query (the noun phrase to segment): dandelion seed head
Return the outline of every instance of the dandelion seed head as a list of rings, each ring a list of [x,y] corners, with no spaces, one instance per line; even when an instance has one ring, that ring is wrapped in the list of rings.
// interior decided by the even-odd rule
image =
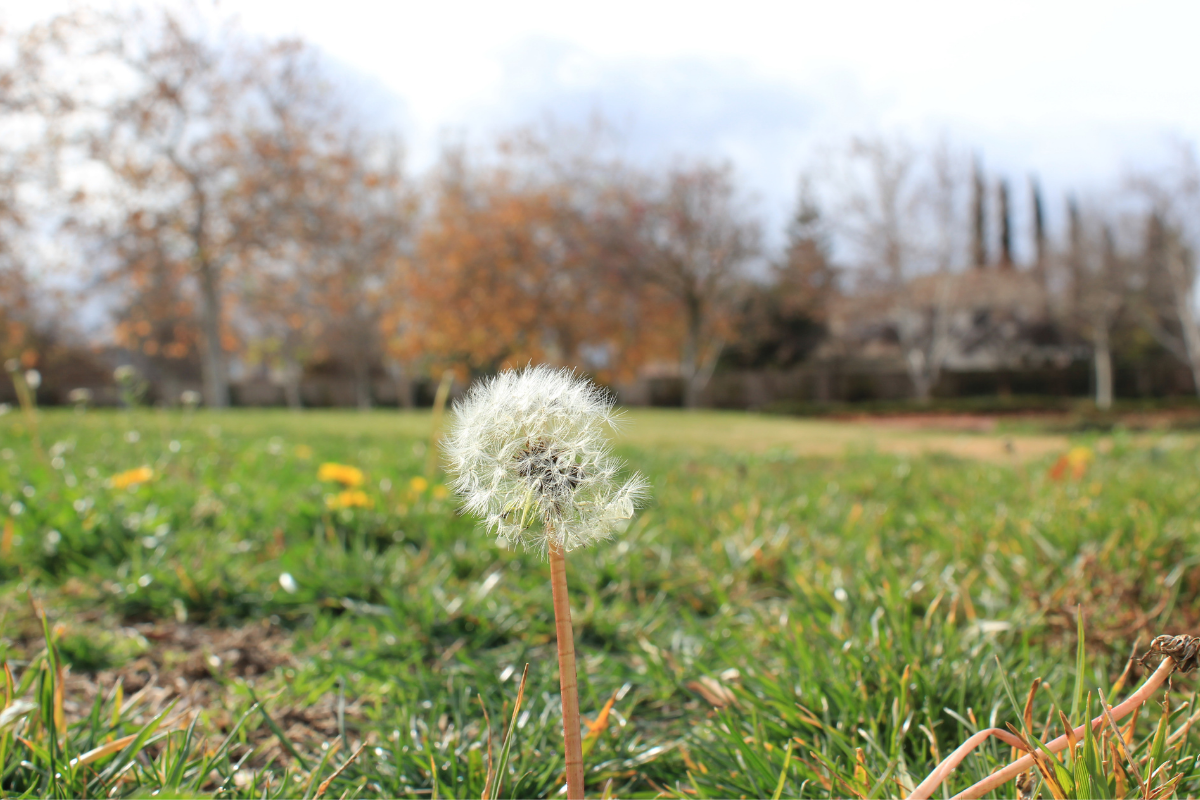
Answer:
[[[540,366],[509,370],[475,385],[454,408],[454,423],[444,443],[452,489],[462,498],[464,511],[481,518],[489,531],[503,540],[541,551],[553,546],[569,551],[609,538],[618,527],[624,525],[647,496],[648,482],[637,473],[620,485],[615,481],[622,464],[611,454],[605,428],[614,426],[613,401],[608,393],[569,370]]]

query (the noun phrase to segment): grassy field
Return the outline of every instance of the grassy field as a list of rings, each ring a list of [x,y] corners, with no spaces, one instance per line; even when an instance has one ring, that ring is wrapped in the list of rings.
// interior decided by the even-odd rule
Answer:
[[[1121,680],[1131,652],[1160,633],[1195,633],[1200,615],[1200,457],[1194,437],[1170,433],[1075,438],[801,421],[746,414],[629,413],[616,449],[654,484],[652,504],[614,541],[569,558],[590,794],[612,796],[901,796],[977,729],[1008,723],[1044,741],[1061,733],[1060,708],[1077,726],[1103,696],[1119,700],[1149,671],[1137,665]],[[536,556],[502,549],[477,530],[440,483],[427,414],[91,412],[41,412],[36,432],[19,412],[0,417],[0,651],[9,669],[0,716],[0,796],[72,796],[479,797],[509,723],[524,666],[529,671],[500,791],[503,797],[553,796],[562,787],[561,726],[548,569]],[[1110,743],[1068,767],[1073,795],[1151,794],[1157,785],[1181,797],[1200,793],[1200,731],[1191,731],[1195,678],[1176,675],[1167,712],[1155,701],[1143,707],[1121,753]],[[1013,758],[1009,746],[992,741],[967,759],[936,796],[961,790]],[[317,476],[325,461],[361,468],[365,482],[350,492]],[[1043,681],[1023,716],[1032,679]]]

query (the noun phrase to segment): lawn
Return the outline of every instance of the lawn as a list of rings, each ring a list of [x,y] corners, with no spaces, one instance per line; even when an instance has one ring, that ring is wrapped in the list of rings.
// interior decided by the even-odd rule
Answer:
[[[1009,724],[1046,742],[1061,733],[1060,708],[1075,724],[1130,693],[1154,665],[1125,667],[1159,633],[1196,633],[1200,610],[1200,455],[1195,438],[1175,433],[1058,436],[805,421],[742,414],[631,411],[616,440],[619,455],[653,482],[653,502],[613,541],[569,557],[590,795],[679,797],[902,796],[976,729]],[[41,411],[36,433],[20,412],[0,417],[0,651],[10,670],[0,716],[0,795],[341,796],[479,797],[510,721],[524,667],[528,673],[501,787],[502,797],[553,796],[562,785],[561,724],[548,567],[534,554],[505,550],[477,530],[441,484],[428,414],[236,411],[225,413]],[[1138,792],[1139,774],[1182,797],[1200,792],[1200,732],[1190,730],[1196,679],[1177,675],[1164,713],[1160,693],[1142,709],[1121,753],[1110,739],[1092,764],[1079,757],[1070,794]],[[965,760],[946,785],[958,792],[1013,758],[1010,746],[991,740]],[[325,461],[361,469],[363,484],[346,488],[317,474]]]

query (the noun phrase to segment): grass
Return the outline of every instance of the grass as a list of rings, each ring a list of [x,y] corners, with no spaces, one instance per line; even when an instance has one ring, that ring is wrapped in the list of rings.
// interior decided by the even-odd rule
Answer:
[[[569,558],[589,794],[616,796],[901,796],[975,730],[1010,723],[1043,743],[1061,733],[1060,708],[1077,726],[1101,694],[1114,703],[1148,672],[1136,665],[1118,687],[1131,651],[1160,633],[1193,633],[1200,611],[1200,453],[1189,435],[991,436],[729,414],[637,412],[618,440],[619,455],[652,479],[655,500],[617,540]],[[0,653],[12,674],[0,727],[0,796],[322,796],[480,797],[492,774],[493,797],[553,796],[562,786],[561,728],[548,567],[535,556],[501,549],[458,514],[436,475],[427,475],[430,417],[420,414],[93,412],[40,414],[41,454],[19,414],[0,417]],[[1180,797],[1200,793],[1199,734],[1183,727],[1193,712],[1195,680],[1177,675],[1167,711],[1148,703],[1129,732],[1129,757]],[[1140,790],[1107,741],[1096,741],[1045,794]],[[316,478],[326,460],[361,468],[368,507],[333,509],[340,487]],[[964,761],[945,788],[957,792],[1011,760],[1011,748],[993,740]],[[1077,470],[1053,467],[1071,445],[1091,449]],[[119,490],[112,477],[145,465],[153,477]],[[524,665],[529,664],[521,705],[513,714]],[[1025,716],[1026,688],[1042,678]]]

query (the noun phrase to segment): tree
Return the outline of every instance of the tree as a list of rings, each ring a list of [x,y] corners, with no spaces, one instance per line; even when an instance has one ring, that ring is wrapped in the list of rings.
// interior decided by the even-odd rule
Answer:
[[[856,139],[839,160],[842,170],[834,177],[834,192],[841,198],[838,214],[842,235],[850,246],[860,297],[853,302],[862,307],[858,316],[882,317],[896,337],[917,401],[928,402],[950,349],[953,332],[950,323],[959,278],[954,269],[966,259],[961,232],[968,228],[961,216],[966,184],[964,159],[944,143],[924,154],[904,142],[879,139]],[[974,212],[980,208],[979,171],[976,167]],[[977,224],[971,248],[977,250],[979,229]]]
[[[973,163],[972,186],[972,246],[973,264],[977,267],[984,267],[987,263],[987,254],[986,221],[987,217],[986,200],[986,185],[981,162],[977,156]]]
[[[43,216],[30,197],[45,196],[54,190],[54,158],[62,136],[61,121],[71,99],[46,81],[46,65],[73,21],[63,16],[19,33],[0,26],[0,359],[22,355],[28,367],[36,360],[35,341],[55,333],[46,329],[45,320],[57,315],[37,313],[47,299],[29,270],[35,229],[58,224]]]
[[[1144,175],[1133,178],[1132,188],[1148,202],[1150,210],[1146,216],[1144,245],[1140,265],[1144,288],[1136,306],[1140,320],[1160,344],[1190,369],[1196,391],[1200,395],[1200,323],[1195,306],[1197,277],[1196,253],[1200,246],[1200,168],[1193,147],[1179,145],[1171,166],[1160,175]]]
[[[245,67],[251,62],[229,28],[208,31],[202,21],[164,10],[149,16],[139,12],[102,19],[103,39],[99,69],[118,90],[93,101],[99,105],[100,121],[90,129],[89,145],[94,159],[107,168],[111,183],[109,199],[127,210],[117,225],[138,217],[154,220],[146,232],[161,237],[159,249],[183,260],[194,283],[205,402],[216,409],[229,404],[226,352],[237,343],[226,312],[229,299],[226,272],[240,250],[253,244],[258,230],[239,214],[240,205],[230,202],[230,188],[237,183],[239,120],[247,108],[252,80]],[[116,270],[134,276],[142,260],[116,262]]]
[[[1097,209],[1084,213],[1072,198],[1068,203],[1069,241],[1066,257],[1067,273],[1070,285],[1068,313],[1071,324],[1082,334],[1092,350],[1096,406],[1101,409],[1110,409],[1113,399],[1112,336],[1132,289],[1131,280],[1133,272],[1129,258],[1119,252],[1116,236],[1116,223]]]
[[[1004,268],[1012,268],[1014,264],[1013,257],[1010,201],[1008,181],[1002,178],[998,185],[998,200],[1000,220],[1000,258],[999,267]]]
[[[421,230],[413,292],[414,315],[408,320],[408,354],[427,353],[433,363],[462,365],[482,373],[531,361],[580,366],[604,378],[625,377],[651,354],[662,351],[658,309],[663,303],[662,291],[647,281],[639,266],[648,258],[642,232],[650,204],[642,177],[594,147],[573,146],[572,142],[593,143],[587,132],[573,137],[556,132],[521,132],[502,141],[487,161],[471,159],[461,150],[447,151],[436,175],[435,203]]]
[[[645,281],[662,289],[677,309],[680,343],[680,371],[684,384],[684,403],[689,408],[697,406],[725,344],[739,282],[749,261],[760,253],[760,229],[739,198],[731,167],[704,163],[671,169],[663,180],[646,215],[644,234],[647,250],[643,266]]]
[[[832,244],[828,223],[821,211],[811,180],[806,178],[801,181],[797,206],[786,230],[786,243],[782,258],[773,263],[774,281],[791,310],[819,320],[825,316],[828,300],[837,292],[838,272],[832,260]]]
[[[1040,184],[1036,177],[1030,177],[1030,191],[1035,250],[1035,259],[1034,270],[1039,283],[1044,291],[1048,289],[1048,253],[1043,202]]]
[[[772,261],[768,281],[762,284],[751,283],[744,308],[737,321],[738,331],[729,356],[740,365],[751,367],[788,367],[800,363],[817,345],[824,334],[829,305],[838,293],[838,271],[832,260],[832,242],[828,223],[823,215],[811,181],[807,176],[801,180],[797,205],[786,229],[786,243],[780,256]]]

